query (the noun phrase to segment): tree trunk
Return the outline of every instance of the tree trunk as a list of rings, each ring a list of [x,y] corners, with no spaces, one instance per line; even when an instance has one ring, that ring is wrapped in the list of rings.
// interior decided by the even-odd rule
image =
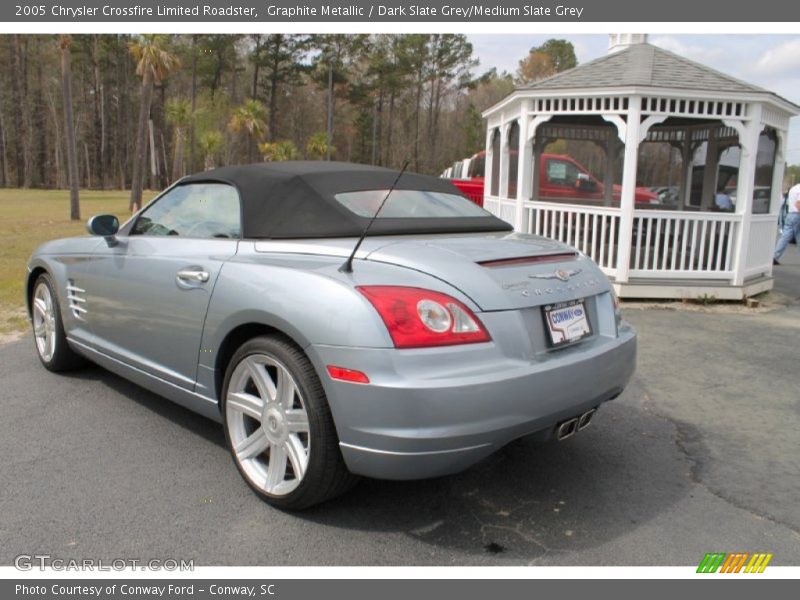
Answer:
[[[181,178],[183,175],[184,134],[182,129],[176,126],[175,131],[175,140],[174,155],[171,180],[174,182]]]
[[[256,45],[253,53],[254,61],[254,67],[251,98],[256,101],[257,98],[260,65],[261,39],[261,34],[255,34],[254,37]]]
[[[390,94],[389,109],[387,128],[387,137],[385,151],[386,149],[386,157],[383,164],[385,166],[391,167],[392,163],[392,158],[391,154],[392,150],[392,143],[394,122],[395,92],[393,89]]]
[[[150,156],[150,184],[149,189],[154,190],[159,188],[158,183],[157,183],[159,167],[158,162],[158,155],[155,143],[154,120],[151,118],[148,123],[149,154]]]
[[[49,131],[47,125],[47,110],[45,96],[45,88],[43,68],[43,60],[37,60],[36,68],[37,90],[36,108],[35,112],[36,118],[36,128],[38,132],[38,155],[37,159],[39,187],[52,187],[49,175],[53,172],[48,167],[48,148],[50,140]],[[37,45],[41,45],[45,38],[37,38]]]
[[[68,174],[70,189],[70,220],[80,220],[78,177],[78,169],[77,146],[75,132],[72,99],[71,66],[70,46],[71,40],[69,36],[62,36],[60,44],[61,48],[62,92],[64,108],[65,130],[67,143]]]
[[[431,109],[431,114],[429,118],[430,124],[430,140],[429,144],[430,160],[429,168],[436,167],[437,153],[438,150],[437,145],[438,138],[439,120],[441,108],[441,81],[438,77],[432,87],[434,91]]]
[[[8,186],[10,182],[9,179],[7,155],[6,129],[4,115],[3,117],[2,106],[0,106],[0,185],[4,187]]]
[[[268,138],[270,142],[275,142],[277,135],[276,131],[277,127],[277,105],[278,71],[280,66],[279,62],[280,56],[280,48],[281,38],[272,37],[271,41],[274,45],[272,49],[272,70],[270,76],[269,118],[268,127]]]
[[[413,159],[414,171],[419,172],[419,138],[420,120],[421,106],[420,106],[423,89],[422,76],[420,72],[418,79],[415,100],[415,125]]]
[[[26,126],[27,120],[24,113],[24,107],[28,99],[24,98],[23,88],[19,36],[15,34],[9,36],[9,52],[11,56],[11,77],[12,99],[12,123],[14,127],[15,158],[17,187],[24,187],[26,180],[26,158],[25,160],[27,135]]]
[[[87,189],[92,188],[92,178],[91,165],[88,144],[84,141],[84,154],[86,170],[86,185]]]
[[[375,136],[373,154],[376,158],[373,163],[378,165],[382,165],[382,152],[383,104],[383,98],[384,92],[383,87],[381,87],[379,93],[376,105],[376,134]]]
[[[104,95],[99,56],[99,35],[93,35],[92,56],[94,100],[95,154],[95,163],[97,170],[97,175],[98,185],[102,188],[106,187],[105,124]]]
[[[192,120],[189,126],[189,171],[194,173],[195,153],[195,130],[194,117],[196,106],[197,76],[197,51],[196,47],[198,34],[192,35],[192,64],[191,87],[191,95],[190,99]]]
[[[330,162],[332,155],[333,133],[333,111],[334,107],[333,96],[333,63],[329,61],[328,78],[328,96],[327,119],[327,139],[326,160]]]
[[[161,184],[158,189],[160,189],[171,183],[168,179],[170,171],[168,163],[165,138],[162,130],[160,133],[160,138],[162,154],[163,176]]]
[[[53,123],[54,140],[53,149],[53,160],[55,167],[56,174],[55,181],[55,187],[62,190],[66,185],[64,178],[62,160],[62,145],[60,123],[58,116],[58,111],[52,90],[48,90],[48,100]]]
[[[153,79],[152,74],[148,68],[144,74],[141,89],[140,109],[139,114],[133,161],[133,169],[129,207],[132,213],[138,211],[141,205],[147,154],[147,145],[149,113],[153,89]]]

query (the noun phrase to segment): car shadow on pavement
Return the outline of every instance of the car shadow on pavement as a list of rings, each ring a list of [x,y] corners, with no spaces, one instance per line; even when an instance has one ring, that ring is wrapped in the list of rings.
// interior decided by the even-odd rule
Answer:
[[[79,380],[100,382],[121,396],[125,400],[131,400],[148,410],[153,412],[186,430],[222,447],[227,450],[224,433],[220,425],[213,421],[147,390],[100,367],[90,363],[85,367],[71,372],[59,374],[59,376]]]
[[[600,546],[644,524],[679,502],[691,490],[690,466],[676,445],[673,425],[647,411],[641,403],[642,389],[635,379],[621,397],[602,406],[590,427],[564,442],[543,443],[527,439],[517,440],[461,474],[428,480],[399,482],[365,479],[345,495],[302,512],[283,514],[287,518],[361,532],[402,534],[431,547],[431,556],[419,558],[419,564],[436,563],[437,549],[471,554],[477,564],[485,561],[532,562],[544,557]],[[122,402],[130,400],[209,442],[225,448],[223,429],[216,423],[149,392],[98,367],[88,367],[68,377],[99,382],[115,391]],[[251,507],[254,520],[277,518],[254,494],[244,502]]]
[[[359,486],[344,496],[303,513],[304,518],[331,526],[372,531],[401,531],[427,544],[469,553],[504,555],[511,561],[533,561],[545,555],[597,547],[636,528],[673,506],[691,490],[689,466],[674,441],[674,429],[669,422],[653,415],[640,405],[641,388],[634,381],[622,397],[601,407],[592,426],[565,441],[541,443],[526,438],[515,441],[462,474],[425,481],[398,482],[363,480]]]

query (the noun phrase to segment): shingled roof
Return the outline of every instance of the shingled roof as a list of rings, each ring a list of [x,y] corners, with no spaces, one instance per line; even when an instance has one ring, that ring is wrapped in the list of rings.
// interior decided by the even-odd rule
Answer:
[[[752,85],[693,61],[648,43],[638,43],[563,72],[517,89],[535,91],[634,86],[700,90],[713,92],[774,94],[762,88]]]

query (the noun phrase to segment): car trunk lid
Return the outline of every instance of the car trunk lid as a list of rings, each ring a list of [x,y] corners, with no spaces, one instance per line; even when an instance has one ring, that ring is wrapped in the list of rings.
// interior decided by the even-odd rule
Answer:
[[[485,234],[419,237],[405,240],[401,239],[375,249],[367,256],[367,260],[389,263],[421,271],[448,283],[466,295],[483,311],[510,310],[572,300],[607,291],[607,283],[602,274],[591,261],[568,246],[548,239],[523,234],[491,233]]]

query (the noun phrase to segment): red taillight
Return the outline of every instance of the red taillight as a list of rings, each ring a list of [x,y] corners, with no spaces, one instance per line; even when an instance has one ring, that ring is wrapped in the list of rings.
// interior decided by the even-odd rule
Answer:
[[[469,308],[457,300],[445,294],[419,288],[395,286],[360,286],[356,288],[367,298],[376,309],[387,328],[396,348],[414,348],[488,342],[491,338],[480,321]]]
[[[328,365],[327,368],[328,372],[332,379],[356,383],[369,384],[369,377],[364,373],[360,371],[354,370],[332,365]]]

